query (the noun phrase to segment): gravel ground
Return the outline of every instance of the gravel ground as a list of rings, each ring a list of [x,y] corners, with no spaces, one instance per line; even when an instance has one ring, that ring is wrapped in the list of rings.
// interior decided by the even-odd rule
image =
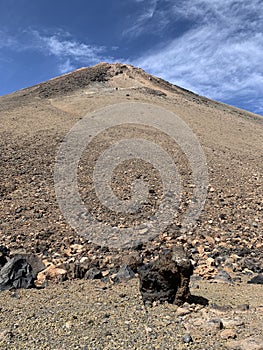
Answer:
[[[252,335],[255,338],[262,333],[263,309],[263,291],[262,286],[254,286],[244,283],[234,286],[199,281],[195,288],[191,288],[191,293],[209,299],[209,306],[204,306],[196,304],[186,305],[181,308],[168,304],[156,305],[151,308],[144,307],[138,291],[138,279],[133,279],[126,283],[121,283],[117,285],[106,284],[99,281],[86,281],[80,280],[64,282],[58,285],[50,285],[46,288],[41,290],[22,290],[2,292],[1,296],[0,345],[2,349],[106,349],[226,349],[228,340],[221,339],[222,330],[207,326],[206,321],[217,319],[221,319],[227,329],[231,329],[236,334],[237,340],[242,340]],[[184,344],[182,338],[187,332],[191,334],[193,342],[189,344]],[[249,304],[249,310],[241,311],[242,304]],[[220,310],[212,307],[215,303],[219,306],[225,306]]]

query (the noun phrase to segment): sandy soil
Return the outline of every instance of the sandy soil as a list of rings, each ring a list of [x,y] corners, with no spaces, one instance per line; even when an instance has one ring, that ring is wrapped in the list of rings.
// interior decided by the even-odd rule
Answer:
[[[254,338],[262,333],[263,309],[262,299],[263,293],[262,286],[255,286],[243,284],[232,286],[202,281],[191,290],[192,294],[209,299],[209,306],[193,305],[189,314],[178,316],[177,307],[169,304],[155,306],[151,308],[145,308],[141,300],[138,290],[138,279],[116,285],[106,284],[99,281],[84,281],[64,282],[56,286],[51,285],[42,290],[22,290],[1,293],[1,333],[0,344],[3,349],[169,349],[227,349],[228,340],[222,339],[221,335],[224,330],[212,329],[207,326],[207,321],[214,319],[221,319],[227,328],[231,328],[239,339],[245,339],[253,335]],[[183,344],[182,337],[189,331],[193,339],[193,343]],[[250,304],[250,309],[244,311],[239,307],[244,304]],[[213,303],[226,308],[221,310],[213,309]]]

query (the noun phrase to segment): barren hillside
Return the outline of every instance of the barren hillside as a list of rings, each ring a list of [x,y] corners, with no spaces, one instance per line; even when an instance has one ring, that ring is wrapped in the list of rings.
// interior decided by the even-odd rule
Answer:
[[[37,254],[41,259],[68,270],[67,279],[80,277],[76,267],[80,265],[81,258],[85,257],[102,271],[105,277],[124,263],[130,255],[148,262],[156,255],[160,248],[183,244],[189,253],[195,266],[195,274],[209,280],[222,269],[234,277],[242,278],[263,272],[263,242],[262,237],[263,189],[263,117],[207,99],[148,74],[141,69],[128,65],[102,63],[93,67],[80,69],[37,85],[0,98],[0,143],[1,147],[0,162],[1,181],[0,186],[1,209],[0,214],[0,244],[15,252],[31,252]],[[122,162],[114,171],[111,188],[119,199],[126,200],[131,199],[131,183],[141,177],[149,184],[150,192],[147,200],[139,211],[133,215],[113,212],[101,204],[97,196],[92,179],[94,167],[100,155],[114,142],[126,139],[143,138],[161,146],[174,161],[181,176],[182,196],[178,211],[169,225],[153,239],[124,250],[96,244],[77,234],[64,218],[57,202],[54,185],[54,168],[57,154],[65,137],[75,123],[105,107],[126,102],[141,102],[165,109],[176,114],[186,123],[198,139],[206,158],[209,184],[205,205],[195,227],[188,232],[181,232],[181,220],[190,204],[194,189],[187,157],[176,143],[164,133],[147,125],[123,124],[97,135],[84,152],[78,165],[78,185],[81,196],[88,210],[99,222],[118,227],[132,227],[148,220],[154,213],[162,197],[162,179],[151,164],[137,159]],[[109,349],[121,348],[116,339],[116,346],[96,345],[86,348]],[[196,348],[203,349],[202,341]],[[132,348],[125,343],[124,349]]]

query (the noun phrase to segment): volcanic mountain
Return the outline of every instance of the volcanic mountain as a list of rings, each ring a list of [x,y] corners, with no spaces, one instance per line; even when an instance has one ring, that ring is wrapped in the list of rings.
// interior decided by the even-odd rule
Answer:
[[[1,181],[0,186],[1,209],[0,214],[0,244],[10,250],[10,255],[17,253],[33,253],[49,264],[65,269],[68,279],[82,278],[91,266],[95,267],[105,279],[111,280],[110,275],[117,271],[119,267],[129,265],[135,272],[138,264],[154,259],[161,248],[183,245],[191,256],[196,276],[211,279],[221,270],[239,279],[244,275],[263,272],[262,208],[263,198],[263,120],[261,116],[208,99],[169,83],[130,65],[101,63],[93,67],[83,68],[0,98],[1,147],[0,162]],[[83,151],[77,166],[78,192],[88,211],[82,215],[91,215],[100,223],[121,229],[132,228],[139,225],[141,238],[145,235],[147,239],[136,240],[135,245],[108,247],[106,239],[97,240],[94,235],[80,235],[63,214],[57,200],[54,176],[59,153],[67,136],[75,125],[84,120],[90,121],[103,111],[109,111],[114,106],[119,125],[107,128],[96,134]],[[145,222],[150,222],[163,198],[164,185],[161,173],[154,167],[154,163],[137,157],[124,159],[118,162],[110,175],[111,181],[110,187],[117,199],[125,203],[134,196],[132,184],[141,179],[148,184],[147,194],[136,210],[129,212],[113,210],[102,203],[94,186],[94,171],[101,155],[117,142],[121,143],[123,139],[133,140],[143,139],[163,149],[174,162],[180,176],[173,181],[180,181],[181,195],[177,210],[167,226],[156,235],[148,237],[147,230],[141,226]],[[208,181],[204,206],[193,227],[188,230],[182,230],[182,221],[194,200],[194,194],[198,184],[193,179],[193,172],[189,159],[196,151],[185,153],[180,144],[165,132],[151,125],[142,112],[141,123],[127,123],[125,117],[125,105],[135,109],[143,104],[153,120],[157,110],[163,120],[166,114],[177,116],[196,137],[204,155]],[[111,293],[132,299],[133,287],[120,294],[117,289]],[[102,334],[98,339],[96,348],[118,348],[112,343],[112,347],[105,347]],[[81,311],[81,306],[77,297],[71,302]],[[95,305],[98,313],[104,310],[99,302]],[[78,294],[83,287],[70,286]],[[122,348],[130,348],[124,337]],[[203,350],[207,344],[206,339],[199,347]],[[168,337],[163,337],[164,344],[170,344]],[[77,345],[73,338],[66,344]],[[90,327],[98,321],[93,320],[87,323]],[[171,129],[179,126],[171,121]],[[52,323],[48,317],[45,327]],[[144,348],[143,341],[136,348]],[[53,339],[52,348],[58,343]],[[75,320],[83,317],[79,313]],[[28,315],[27,320],[31,322],[32,317]],[[52,337],[53,330],[46,335]],[[8,299],[7,305],[14,302]]]
[[[61,251],[66,244],[77,242],[81,239],[64,220],[57,203],[54,188],[54,164],[61,142],[74,124],[82,118],[104,107],[127,102],[141,102],[158,106],[175,113],[189,126],[200,142],[206,157],[209,182],[206,202],[194,232],[190,232],[190,240],[180,233],[180,216],[173,221],[172,229],[167,230],[168,237],[159,237],[159,245],[173,242],[178,239],[189,244],[192,249],[201,242],[210,250],[233,252],[244,257],[252,251],[255,256],[262,255],[261,221],[262,217],[262,151],[263,117],[207,99],[148,74],[141,69],[129,65],[101,63],[93,67],[80,69],[37,85],[0,98],[1,134],[1,182],[0,186],[1,202],[1,242],[13,249],[28,249],[50,256]],[[183,195],[179,212],[184,213],[189,203],[194,186],[191,180],[191,172],[185,156],[168,137],[146,127],[143,129],[124,125],[109,134],[96,137],[89,147],[89,151],[84,153],[79,165],[79,186],[81,194],[90,211],[96,216],[112,225],[133,225],[141,220],[144,214],[148,217],[154,211],[162,192],[160,181],[154,181],[158,176],[150,166],[139,161],[122,164],[128,169],[125,175],[120,165],[116,170],[112,185],[119,198],[130,198],[130,184],[137,177],[144,177],[152,189],[140,215],[133,215],[132,219],[125,215],[120,215],[106,210],[100,204],[92,187],[92,171],[98,157],[111,143],[110,138],[119,140],[125,137],[131,138],[142,136],[159,144],[172,154],[182,175]]]

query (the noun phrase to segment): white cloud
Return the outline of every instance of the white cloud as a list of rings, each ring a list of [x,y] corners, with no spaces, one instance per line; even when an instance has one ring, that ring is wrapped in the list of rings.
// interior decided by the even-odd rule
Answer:
[[[151,20],[154,16],[157,8],[158,2],[158,0],[135,0],[136,1],[134,2],[141,3],[143,7],[141,13],[138,14],[137,17],[132,26],[123,31],[123,36],[128,36],[134,38],[138,36],[143,33]]]
[[[92,65],[97,63],[102,60],[103,54],[105,50],[105,47],[96,45],[92,45],[77,41],[72,38],[69,33],[62,33],[60,32],[53,35],[44,35],[37,31],[31,31],[30,33],[34,39],[32,42],[32,49],[38,50],[42,52],[47,55],[52,55],[56,57],[61,62],[59,65],[59,71],[63,73],[67,72],[73,69],[79,64],[86,65]]]
[[[109,60],[109,61],[113,60],[111,57],[107,56],[105,46],[93,45],[74,39],[70,33],[59,30],[52,34],[48,34],[35,30],[27,29],[14,36],[13,36],[5,32],[0,32],[0,48],[7,48],[17,52],[32,51],[38,52],[48,56],[54,56],[57,61],[57,68],[59,73],[66,73],[80,66],[88,66],[96,64],[102,61]]]
[[[76,67],[71,63],[70,59],[67,59],[66,61],[60,64],[59,65],[59,71],[61,74],[69,72],[75,69]]]
[[[250,96],[257,98],[263,94],[263,27],[261,19],[263,15],[263,8],[258,0],[237,2],[233,0],[223,0],[219,1],[205,0],[178,1],[175,6],[173,1],[165,0],[170,2],[170,11],[173,17],[179,16],[186,19],[190,17],[194,24],[192,28],[176,39],[172,39],[163,47],[147,52],[132,62],[137,65],[156,75],[160,76],[176,84],[212,98],[224,100],[237,97],[246,97],[248,101]]]
[[[7,33],[0,30],[0,48],[15,48],[17,45],[17,40],[13,37],[8,34]]]
[[[84,59],[93,61],[97,61],[99,54],[105,49],[102,47],[94,46],[83,43],[78,42],[74,40],[64,40],[56,36],[46,37],[39,37],[43,43],[45,43],[49,53],[58,57],[72,57],[76,59]]]

